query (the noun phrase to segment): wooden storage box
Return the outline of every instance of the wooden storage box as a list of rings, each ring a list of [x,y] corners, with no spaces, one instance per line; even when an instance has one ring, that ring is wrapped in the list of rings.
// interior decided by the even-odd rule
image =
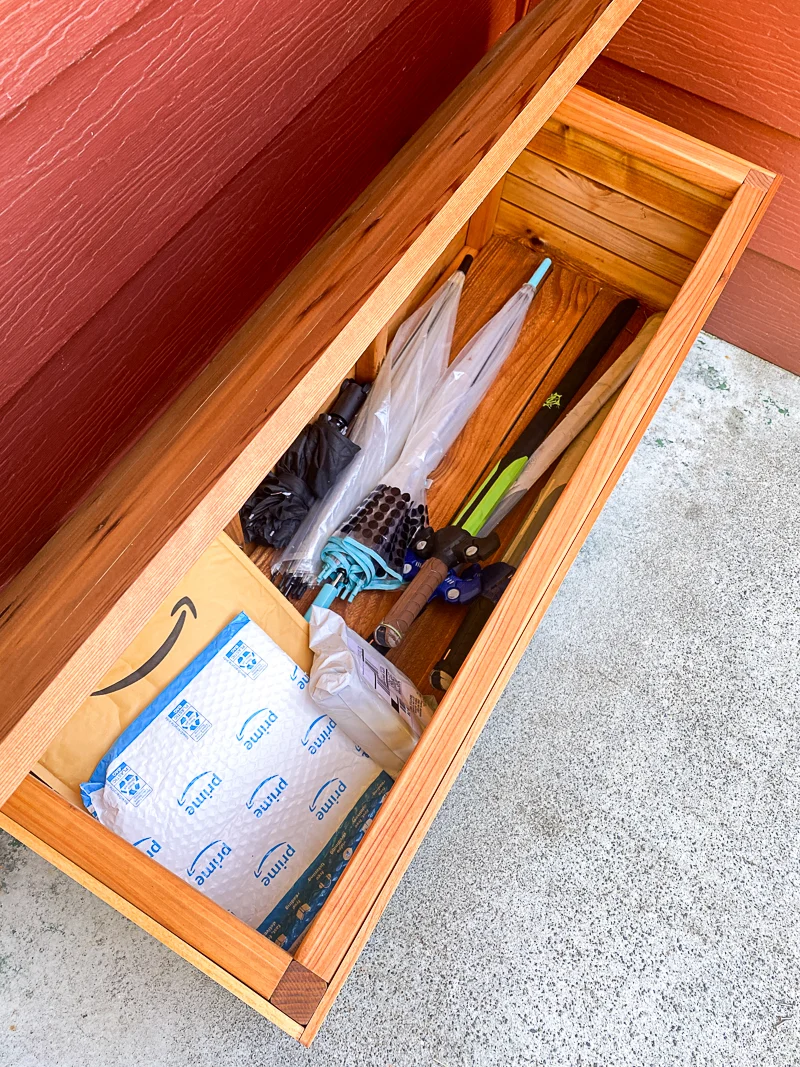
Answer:
[[[776,188],[777,176],[573,86],[632,10],[638,0],[545,0],[500,42],[164,416],[0,598],[3,705],[0,714],[0,825],[305,1044],[309,1044],[442,802],[547,606],[676,373]],[[666,309],[666,317],[321,912],[292,957],[91,819],[28,770],[180,578],[233,517],[253,488],[354,366],[367,378],[373,372],[394,326],[458,262],[466,247],[477,255],[462,302],[458,346],[520,285],[545,250],[557,263],[507,367],[444,464],[430,499],[434,522],[445,521],[460,495],[489,465],[532,391],[550,386],[544,371],[556,352],[561,372],[619,293],[635,295],[646,310]],[[401,650],[401,663],[421,684],[458,621],[444,609],[430,613]],[[382,614],[381,595],[368,593],[347,616],[365,632]]]

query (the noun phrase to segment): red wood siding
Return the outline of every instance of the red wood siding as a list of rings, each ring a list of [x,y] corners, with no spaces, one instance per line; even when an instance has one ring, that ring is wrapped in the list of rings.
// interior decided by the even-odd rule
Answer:
[[[747,0],[645,0],[583,79],[583,85],[716,145],[773,168],[784,176],[782,187],[707,324],[714,333],[784,367],[800,372],[800,232],[800,5],[794,0],[774,0],[766,6]]]
[[[0,519],[0,580],[6,579],[28,560],[113,462],[202,367],[253,306],[277,283],[463,77],[514,17],[514,0],[397,0],[290,4],[233,2],[224,6],[179,1],[151,4],[8,116],[2,152],[7,159],[0,240],[4,249],[4,351],[13,354],[0,377],[0,481],[13,505]],[[25,180],[25,159],[35,161]]]

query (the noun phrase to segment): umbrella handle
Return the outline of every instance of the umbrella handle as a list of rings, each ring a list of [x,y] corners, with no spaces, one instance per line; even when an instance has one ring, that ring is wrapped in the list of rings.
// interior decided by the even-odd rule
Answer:
[[[384,647],[393,648],[397,647],[405,637],[414,621],[419,615],[439,585],[447,576],[449,568],[447,563],[435,557],[427,559],[415,577],[397,600],[382,623],[375,630],[375,640]]]

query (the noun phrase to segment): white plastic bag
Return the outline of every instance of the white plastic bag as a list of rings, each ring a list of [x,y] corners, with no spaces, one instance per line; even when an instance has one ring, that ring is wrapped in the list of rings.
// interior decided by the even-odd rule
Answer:
[[[383,473],[398,460],[416,417],[429,396],[431,382],[437,381],[447,367],[456,317],[465,277],[459,269],[425,303],[400,326],[364,405],[356,418],[350,437],[361,449],[335,486],[309,513],[276,564],[274,570],[299,577],[308,584],[316,585],[322,549],[328,539],[360,502],[381,480]]]
[[[314,607],[311,614],[309,644],[315,656],[310,676],[310,694],[315,703],[329,715],[343,732],[371,756],[373,761],[395,778],[413,750],[423,730],[430,720],[430,712],[422,696],[410,680],[380,653],[349,628],[340,616],[327,609]]]

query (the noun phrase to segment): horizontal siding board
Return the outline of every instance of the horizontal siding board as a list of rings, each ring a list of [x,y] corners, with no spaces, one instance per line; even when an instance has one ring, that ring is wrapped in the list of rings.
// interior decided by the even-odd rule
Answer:
[[[0,316],[7,359],[0,377],[0,403],[4,402],[185,225],[401,12],[407,0],[308,0],[291,4],[274,0],[158,0],[10,115],[0,127]]]
[[[582,85],[721,148],[754,161],[783,175],[783,182],[751,242],[752,249],[796,269],[800,269],[800,139],[786,134],[620,64],[601,57],[582,79]]]
[[[796,137],[800,135],[800,93],[798,89],[798,58],[800,54],[800,4],[795,0],[770,0],[769,4],[754,0],[645,0],[608,46],[606,56]]]
[[[800,272],[748,248],[741,258],[707,323],[706,329],[720,337],[795,373],[800,374]]]
[[[439,0],[417,0],[230,184],[53,357],[0,414],[0,482],[15,505],[0,516],[0,585],[19,570],[36,552],[125,449],[141,435],[176,394],[202,369],[225,338],[297,261],[476,63],[501,28],[513,19],[513,3],[484,0],[444,3]]]
[[[16,108],[65,69],[86,54],[153,0],[18,0],[6,0],[0,11],[0,119]]]

